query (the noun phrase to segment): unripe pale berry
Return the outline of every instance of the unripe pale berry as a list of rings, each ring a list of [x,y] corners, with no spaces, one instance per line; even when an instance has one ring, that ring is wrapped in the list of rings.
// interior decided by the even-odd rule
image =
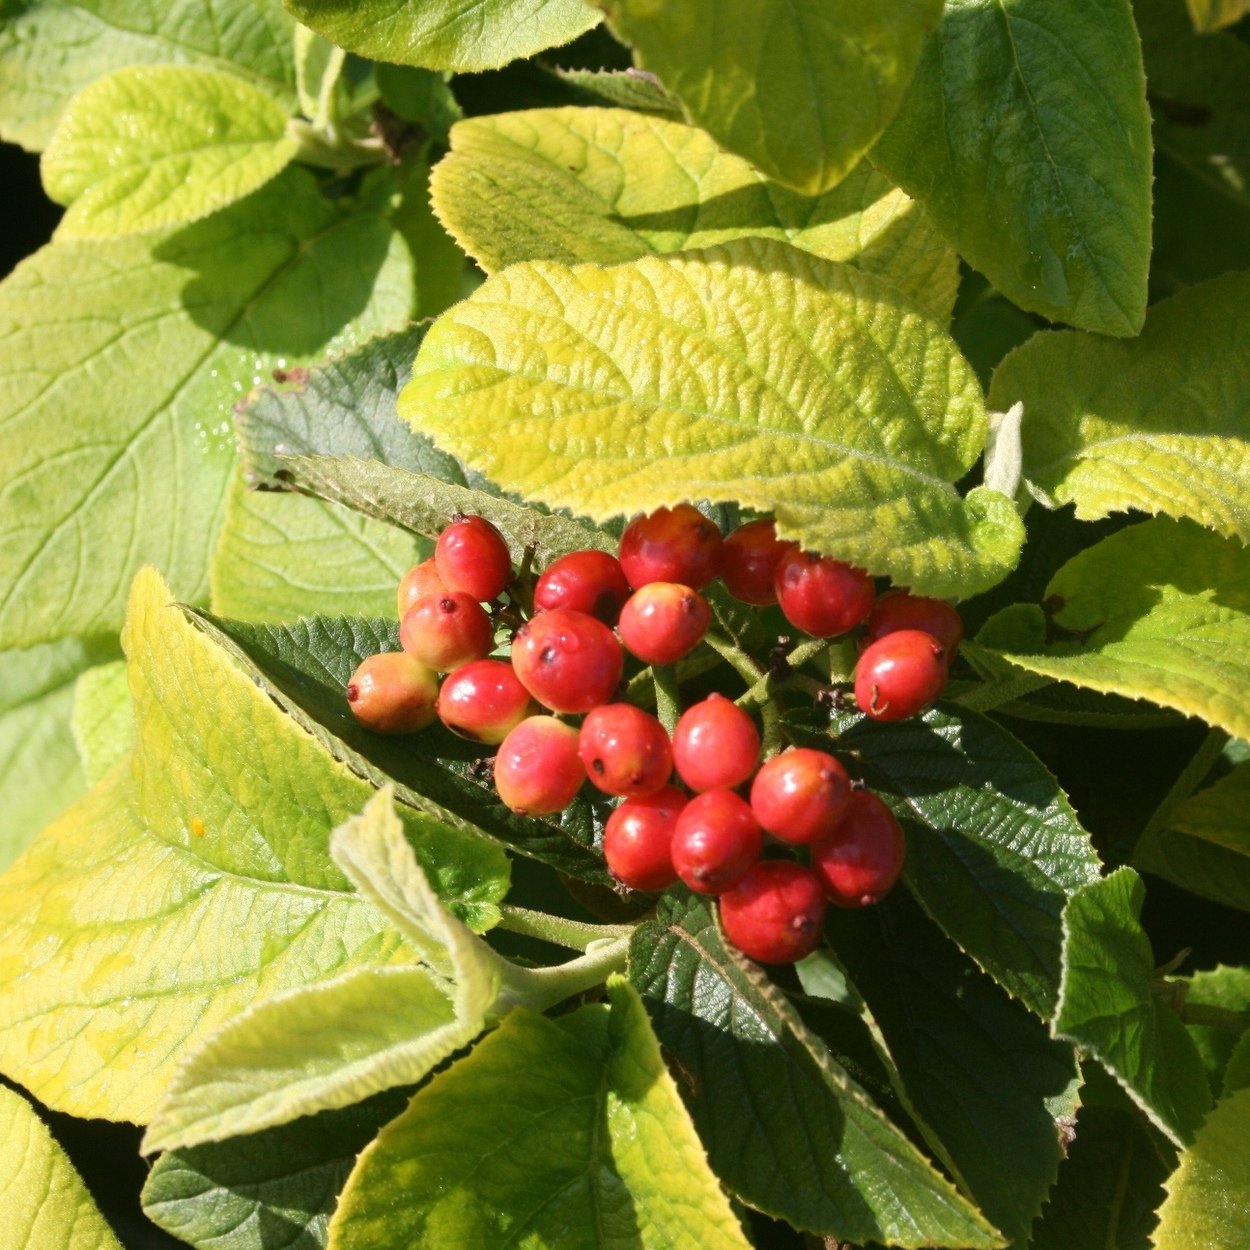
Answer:
[[[447,589],[439,576],[434,558],[431,557],[410,569],[400,583],[397,592],[398,617],[400,621],[419,599],[433,595],[444,594]]]
[[[790,624],[816,637],[832,637],[846,633],[860,623],[871,609],[875,594],[872,580],[865,571],[840,561],[796,549],[787,553],[778,564],[775,585],[779,605]]]
[[[524,720],[509,732],[500,745],[494,764],[494,783],[501,800],[513,811],[522,815],[538,816],[560,812],[570,804],[585,780],[585,773],[578,752],[578,731],[551,716],[537,715]]]
[[[713,790],[694,797],[679,815],[673,835],[671,853],[674,868],[683,882],[698,894],[715,895],[733,887],[759,858],[762,850],[762,831],[748,804],[730,790]]]
[[[672,747],[674,764],[682,780],[695,792],[717,789],[732,789],[749,779],[755,768],[761,744],[760,734],[749,714],[723,695],[714,694],[689,708],[680,716],[674,731]]]
[[[435,703],[438,693],[437,677],[431,669],[404,652],[378,653],[365,659],[355,670],[346,686],[346,698],[353,715],[365,727],[382,734],[398,734],[412,732],[428,726],[435,719]]]
[[[906,850],[902,830],[889,808],[880,798],[865,789],[852,792],[846,813],[830,837],[814,844],[811,849],[811,866],[820,878],[831,901],[840,907],[853,908],[873,905],[888,893],[902,871]]]
[[[535,709],[528,692],[519,681],[510,663],[492,659],[481,659],[461,666],[445,678],[438,695],[437,712],[444,725],[459,735],[471,740],[493,745],[501,742],[511,730]]]
[[[811,870],[791,860],[769,860],[756,863],[734,887],[720,896],[719,911],[722,926],[729,941],[745,955],[761,963],[774,964],[793,963],[811,953],[820,943],[827,903],[821,880]]]
[[[776,603],[775,574],[780,561],[797,544],[778,540],[773,520],[761,519],[739,526],[724,541],[721,577],[730,594],[742,602],[758,606]]]
[[[651,794],[626,800],[611,812],[605,825],[603,840],[603,852],[608,868],[618,880],[631,889],[654,891],[662,890],[679,880],[671,859],[671,841],[678,817],[689,801],[686,795],[673,786],[665,786]]]
[[[447,672],[487,655],[493,647],[493,629],[490,619],[478,601],[464,593],[446,592],[421,598],[403,617],[399,631],[401,645],[405,651],[436,671]]]
[[[864,624],[866,646],[894,632],[902,630],[919,630],[934,636],[942,646],[945,663],[949,666],[954,657],[963,636],[962,618],[956,608],[945,600],[913,595],[905,591],[897,590],[884,595],[876,601]]]
[[[568,609],[556,609],[537,614],[519,630],[514,640],[511,659],[520,681],[544,707],[563,713],[585,712],[610,700],[621,678],[623,663],[621,647],[612,631],[600,621],[586,614]]]
[[[859,709],[871,718],[883,721],[895,721],[914,715],[938,697],[946,683],[947,671],[942,644],[930,634],[917,630],[899,630],[886,635],[866,648],[857,661],[854,677],[855,696]]]
[[[717,526],[691,505],[682,503],[671,509],[663,508],[631,521],[622,535],[619,548],[620,562],[630,585],[635,589],[654,582],[674,582],[698,590],[709,584],[721,570],[722,540]]]
[[[759,770],[752,784],[750,799],[752,810],[764,829],[782,841],[793,844],[811,843],[830,835],[845,813],[851,793],[849,779],[841,763],[828,753],[810,748],[791,748],[769,759]]]
[[[610,626],[615,625],[621,609],[630,595],[630,587],[618,560],[606,552],[594,550],[583,550],[567,554],[554,561],[538,578],[534,592],[534,606],[537,611],[567,608],[591,615]]]
[[[654,581],[637,590],[623,607],[618,624],[618,631],[625,646],[633,655],[649,664],[670,664],[690,653],[706,633],[711,619],[710,607],[702,596],[686,585]]]
[[[467,594],[476,601],[487,602],[501,594],[511,578],[511,557],[506,543],[494,526],[480,516],[468,516],[457,519],[444,529],[437,540],[434,557],[439,575],[448,590]]]
[[[629,703],[613,703],[596,707],[587,713],[579,734],[579,752],[588,777],[597,788],[610,795],[633,797],[653,793],[669,781],[673,765],[669,736],[654,716]]]

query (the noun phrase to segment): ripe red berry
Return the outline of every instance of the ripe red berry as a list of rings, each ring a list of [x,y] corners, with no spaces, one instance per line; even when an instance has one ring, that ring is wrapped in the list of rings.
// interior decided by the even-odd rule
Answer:
[[[900,874],[904,863],[906,850],[903,833],[891,811],[880,798],[865,789],[852,792],[846,813],[831,836],[813,845],[811,849],[811,866],[822,881],[827,895],[838,906],[851,908],[868,906],[877,902],[888,893]]]
[[[405,651],[436,671],[447,672],[487,655],[493,647],[493,628],[490,619],[478,601],[466,594],[451,591],[421,598],[402,618],[399,631],[401,645]]]
[[[480,603],[492,600],[502,592],[511,578],[511,557],[506,543],[495,527],[483,518],[476,516],[458,518],[444,529],[437,540],[434,557],[439,575],[448,590],[467,594]]]
[[[618,631],[625,646],[633,655],[649,664],[669,664],[690,653],[706,633],[711,619],[710,607],[704,598],[689,586],[665,582],[651,582],[635,592],[623,607],[618,624]]]
[[[691,505],[682,503],[671,509],[663,508],[631,521],[622,535],[619,548],[620,562],[630,585],[635,589],[654,582],[678,583],[698,590],[709,584],[721,570],[722,540],[717,526]]]
[[[739,526],[724,541],[721,577],[730,594],[742,602],[754,605],[768,605],[776,602],[775,575],[780,561],[797,544],[778,540],[773,520],[761,519]]]
[[[715,895],[733,887],[759,858],[762,848],[762,831],[748,804],[730,790],[712,790],[694,797],[678,815],[671,846],[672,863],[679,877],[691,889],[702,894]]]
[[[846,633],[860,623],[872,608],[875,592],[872,580],[865,571],[829,557],[823,557],[796,549],[784,555],[777,568],[775,586],[779,605],[787,619],[798,628],[816,637],[831,637]]]
[[[582,612],[595,617],[610,626],[615,625],[621,609],[630,594],[630,588],[618,560],[607,553],[595,550],[584,550],[570,553],[558,558],[539,576],[534,592],[534,606],[537,611],[566,608]]]
[[[623,663],[621,647],[611,629],[592,616],[569,609],[560,608],[537,614],[518,631],[513,644],[512,663],[521,682],[540,703],[556,712],[569,713],[585,712],[610,700],[621,678]]]
[[[604,828],[603,849],[608,868],[618,880],[631,889],[654,891],[663,890],[678,879],[671,857],[671,841],[678,817],[688,802],[687,796],[674,786],[665,786],[651,794],[626,800],[610,814]]]
[[[752,785],[750,799],[752,810],[764,829],[781,840],[793,844],[811,843],[830,835],[845,812],[851,792],[848,775],[839,761],[826,752],[807,748],[791,748],[768,760],[758,771]]]
[[[509,732],[499,747],[494,766],[494,783],[501,800],[517,814],[536,816],[560,812],[570,804],[585,780],[585,774],[578,752],[578,731],[551,716],[537,715],[524,720]]]
[[[942,644],[930,634],[919,630],[899,630],[888,634],[865,649],[856,663],[854,679],[855,696],[859,709],[871,718],[884,721],[895,721],[915,714],[938,697],[946,683],[947,671]]]
[[[790,860],[770,860],[756,863],[732,889],[721,895],[719,902],[720,919],[727,938],[742,953],[761,963],[776,964],[792,963],[811,953],[820,943],[826,909],[826,899],[821,881],[811,870]]]
[[[493,745],[501,742],[511,730],[535,709],[529,693],[521,684],[509,662],[491,659],[481,659],[461,666],[446,677],[438,694],[437,712],[444,725],[459,735],[471,740]]]
[[[654,716],[629,703],[613,703],[597,707],[588,712],[580,730],[579,753],[589,778],[596,787],[607,794],[630,797],[653,793],[668,782],[674,765],[668,733]]]
[[[404,652],[378,653],[365,659],[355,670],[346,686],[346,699],[355,718],[365,727],[382,734],[397,734],[411,732],[424,728],[434,720],[438,685],[435,672]]]
[[[717,789],[732,789],[749,779],[755,768],[760,748],[760,735],[751,716],[721,694],[714,694],[689,708],[680,717],[674,731],[672,748],[674,764],[682,780],[695,792]]]
[[[447,589],[438,574],[435,559],[431,557],[409,570],[399,585],[397,593],[398,618],[401,620],[420,598],[445,593]]]
[[[899,630],[920,630],[932,635],[942,644],[945,664],[951,664],[963,636],[963,621],[957,609],[947,601],[911,594],[901,589],[884,595],[876,601],[864,623],[865,631],[863,647]]]

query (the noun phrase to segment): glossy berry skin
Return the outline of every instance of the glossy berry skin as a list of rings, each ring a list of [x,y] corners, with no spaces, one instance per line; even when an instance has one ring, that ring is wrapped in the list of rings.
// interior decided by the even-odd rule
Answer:
[[[610,626],[615,625],[622,607],[630,595],[630,588],[618,560],[604,551],[584,550],[567,554],[554,561],[539,577],[534,590],[534,606],[536,611],[567,608],[591,615]]]
[[[791,748],[769,759],[759,770],[752,784],[750,799],[752,810],[764,829],[782,841],[798,845],[811,843],[830,835],[845,813],[851,793],[849,779],[841,763],[828,753],[810,748]]]
[[[961,616],[954,606],[947,601],[921,596],[915,596],[905,591],[892,591],[878,599],[864,622],[864,647],[892,633],[902,630],[919,630],[934,636],[943,647],[944,662],[949,666],[963,637],[963,625]]]
[[[615,796],[634,797],[653,793],[669,781],[673,766],[670,740],[664,728],[654,716],[629,703],[613,703],[596,707],[587,713],[579,734],[579,753],[589,779],[600,791]]]
[[[748,804],[731,790],[712,790],[699,795],[690,800],[677,819],[671,845],[672,863],[679,877],[694,892],[716,896],[733,887],[759,859],[763,843],[762,831]]]
[[[487,655],[493,649],[493,628],[490,619],[478,601],[463,593],[446,592],[421,598],[402,618],[399,631],[401,645],[405,651],[436,671],[448,672]]]
[[[674,764],[683,782],[696,792],[718,789],[733,789],[748,780],[754,772],[760,749],[760,734],[751,716],[721,694],[712,694],[706,699],[690,707],[681,715],[674,730],[672,748]]]
[[[652,582],[637,590],[622,609],[618,623],[618,632],[627,650],[647,664],[670,664],[689,654],[706,633],[711,619],[711,611],[706,599],[688,586],[665,582]]]
[[[602,622],[584,613],[562,608],[537,614],[519,630],[514,640],[511,659],[519,679],[535,698],[547,708],[560,713],[582,713],[609,701],[619,684],[623,667],[623,652],[613,632]]]
[[[435,704],[438,694],[437,677],[432,670],[404,652],[378,653],[365,659],[356,669],[346,685],[346,698],[351,711],[360,724],[380,734],[399,734],[417,731],[429,725],[435,718]]]
[[[604,828],[603,851],[608,868],[619,881],[630,889],[653,891],[663,890],[678,880],[671,858],[671,841],[678,817],[689,801],[685,794],[673,786],[665,786],[651,794],[626,800],[610,814]]]
[[[447,589],[439,576],[434,558],[432,557],[411,568],[400,583],[397,592],[398,618],[401,620],[420,598],[445,593]]]
[[[866,789],[852,792],[846,814],[830,837],[813,845],[811,849],[811,866],[823,883],[827,897],[837,905],[846,908],[864,907],[876,903],[888,893],[902,871],[906,853],[904,837],[898,822],[884,802]]]
[[[461,666],[445,678],[438,695],[437,712],[444,725],[462,737],[492,745],[500,744],[512,729],[536,709],[528,691],[522,686],[509,662],[491,659],[481,659]]]
[[[722,540],[717,526],[691,505],[682,503],[671,509],[662,508],[651,514],[637,517],[629,523],[622,535],[619,548],[620,562],[630,586],[636,590],[654,582],[678,583],[699,590],[709,584],[721,570]]]
[[[791,860],[770,860],[756,863],[732,889],[721,895],[719,902],[720,919],[727,938],[739,951],[756,961],[768,964],[793,963],[811,953],[820,944],[827,904],[822,882],[813,871]]]
[[[561,812],[570,804],[585,781],[585,772],[578,754],[578,731],[551,716],[537,715],[523,720],[504,738],[495,757],[494,783],[501,800],[513,811],[522,815],[539,816]]]
[[[868,646],[859,657],[855,668],[854,687],[857,705],[868,717],[883,721],[896,721],[914,715],[938,697],[947,682],[947,669],[942,644],[930,634],[917,630],[900,630],[889,634]]]
[[[733,531],[724,541],[721,577],[729,593],[742,602],[759,606],[776,603],[775,574],[780,561],[797,544],[778,540],[773,520],[763,519],[746,523]]]
[[[511,557],[506,543],[495,527],[479,516],[467,516],[455,520],[441,532],[436,544],[434,557],[440,578],[449,590],[466,594],[480,602],[491,601],[501,594],[511,578]]]
[[[778,603],[790,624],[815,637],[833,637],[849,632],[865,618],[873,605],[875,591],[872,580],[865,571],[840,561],[801,551],[796,548],[785,555],[778,565],[775,582]]]

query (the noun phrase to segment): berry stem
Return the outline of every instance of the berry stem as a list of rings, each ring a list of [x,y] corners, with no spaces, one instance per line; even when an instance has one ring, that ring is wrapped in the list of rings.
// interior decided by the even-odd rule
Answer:
[[[584,952],[590,946],[605,939],[612,940],[627,936],[634,930],[632,925],[608,925],[579,921],[505,903],[501,905],[499,927],[504,930],[539,939],[564,947]]]
[[[737,705],[745,710],[763,709],[772,699],[778,690],[787,685],[798,683],[800,675],[792,672],[780,680],[771,673],[766,673],[752,680],[747,691],[736,700]],[[809,639],[799,644],[785,657],[790,670],[797,670],[831,649],[827,639]]]
[[[656,716],[671,738],[681,711],[681,706],[675,665],[656,665],[652,667],[656,705]]]
[[[727,662],[746,682],[749,688],[755,686],[763,674],[763,669],[759,663],[727,638],[710,629],[703,637],[703,641],[718,655]]]

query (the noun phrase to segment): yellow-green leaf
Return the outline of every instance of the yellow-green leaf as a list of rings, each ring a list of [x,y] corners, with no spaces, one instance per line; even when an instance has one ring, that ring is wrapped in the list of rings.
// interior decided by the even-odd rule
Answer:
[[[94,784],[99,781],[130,753],[133,743],[134,730],[125,660],[119,660],[89,668],[82,673],[75,684],[71,720],[72,735],[88,782]]]
[[[1233,25],[1250,13],[1250,0],[1186,0],[1188,11],[1195,30],[1202,32],[1209,32]]]

